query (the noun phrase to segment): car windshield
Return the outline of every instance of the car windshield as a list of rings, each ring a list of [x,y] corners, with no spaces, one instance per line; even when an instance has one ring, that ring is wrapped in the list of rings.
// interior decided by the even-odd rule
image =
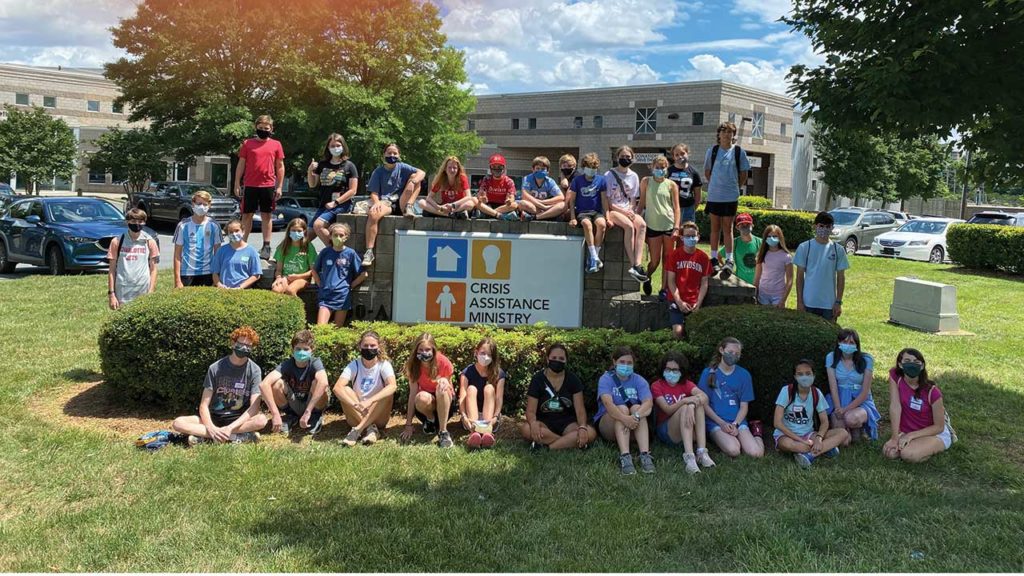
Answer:
[[[861,215],[863,213],[848,211],[835,211],[831,212],[836,226],[844,226],[854,224]]]
[[[929,234],[941,234],[948,226],[948,222],[932,221],[912,220],[899,227],[897,231],[902,232],[907,232]]]
[[[310,208],[314,209],[318,207],[318,201],[314,199],[306,198],[297,198],[296,201],[299,207],[304,208]]]
[[[970,219],[970,223],[993,224],[1006,225],[1013,222],[1013,218],[1009,216],[977,214]]]
[[[224,197],[228,196],[227,191],[222,191],[213,186],[205,185],[198,185],[182,184],[178,185],[186,197],[190,197],[200,191],[205,191],[209,193],[213,196],[219,196]]]
[[[95,200],[81,200],[79,201],[72,201],[49,203],[48,208],[51,221],[57,223],[79,223],[103,221],[123,221],[124,217],[116,208],[106,202]]]

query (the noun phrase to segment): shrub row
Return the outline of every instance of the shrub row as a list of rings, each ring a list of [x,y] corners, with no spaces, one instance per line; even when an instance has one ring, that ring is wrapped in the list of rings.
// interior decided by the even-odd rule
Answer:
[[[741,207],[738,212],[750,214],[754,220],[753,234],[760,237],[767,225],[776,225],[781,228],[785,236],[787,247],[793,252],[800,243],[813,238],[813,221],[816,213],[792,210],[758,209]],[[701,238],[710,239],[710,219],[704,210],[705,206],[701,204],[696,215],[696,222],[700,230]]]
[[[1024,228],[1007,226],[975,224],[953,224],[946,233],[947,245],[950,259],[959,265],[969,268],[1005,271],[1015,274],[1024,274]]]
[[[738,204],[740,207],[744,207],[764,210],[773,208],[773,203],[771,199],[765,197],[759,196],[741,195],[738,200]]]

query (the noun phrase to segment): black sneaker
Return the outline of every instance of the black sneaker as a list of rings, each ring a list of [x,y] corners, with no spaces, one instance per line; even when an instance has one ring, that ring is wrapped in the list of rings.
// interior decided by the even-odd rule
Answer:
[[[454,445],[449,432],[443,431],[438,436],[439,440],[438,443],[439,447],[445,449],[450,448]]]
[[[315,422],[311,426],[309,429],[309,434],[312,436],[317,434],[321,429],[323,425],[323,415],[322,411],[314,410],[311,415],[311,419],[315,418]]]
[[[270,261],[272,254],[272,250],[270,244],[264,244],[260,252],[260,257],[261,259]]]
[[[423,423],[423,433],[428,436],[432,436],[436,434],[438,430],[437,423],[429,420],[428,420]]]
[[[642,283],[642,290],[644,295],[649,296],[652,294],[653,287],[650,278]]]

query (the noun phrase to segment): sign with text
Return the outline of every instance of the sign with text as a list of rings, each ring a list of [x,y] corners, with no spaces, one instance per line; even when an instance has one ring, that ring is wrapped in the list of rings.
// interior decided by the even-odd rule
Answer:
[[[393,320],[400,323],[437,322],[466,325],[487,324],[509,327],[544,322],[554,327],[576,328],[582,326],[583,242],[579,237],[458,232],[437,232],[402,230],[396,232],[393,297]]]

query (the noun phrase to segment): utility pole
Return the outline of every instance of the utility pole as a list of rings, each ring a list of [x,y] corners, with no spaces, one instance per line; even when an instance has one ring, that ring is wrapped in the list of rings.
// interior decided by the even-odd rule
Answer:
[[[961,204],[959,216],[960,219],[966,220],[966,214],[968,198],[968,183],[970,179],[969,174],[971,156],[969,150],[965,152],[966,159],[965,166],[965,176],[962,185],[962,191]]]

